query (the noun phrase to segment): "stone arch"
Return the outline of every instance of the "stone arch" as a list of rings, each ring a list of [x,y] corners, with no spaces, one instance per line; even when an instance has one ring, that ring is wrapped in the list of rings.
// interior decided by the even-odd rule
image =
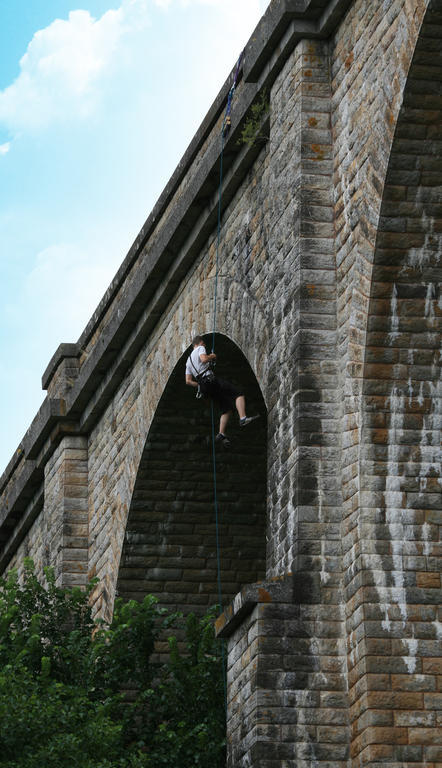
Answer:
[[[157,594],[161,603],[179,610],[201,612],[218,602],[216,533],[213,497],[214,493],[210,434],[211,418],[209,402],[195,400],[194,391],[183,386],[186,351],[175,366],[154,415],[138,469],[127,521],[117,583],[117,594],[125,598],[141,598],[148,593]],[[245,430],[232,423],[232,449],[217,451],[217,492],[219,503],[219,533],[222,598],[225,604],[245,585],[265,577],[266,527],[266,419],[265,404],[257,381],[241,350],[227,336],[216,334],[216,347],[220,361],[216,373],[236,381],[246,393],[249,412],[255,410],[261,414],[261,420]]]
[[[178,370],[180,360],[188,348],[189,341],[195,333],[211,334],[213,319],[213,258],[203,257],[200,266],[190,281],[183,284],[173,304],[138,357],[128,379],[122,382],[121,388],[112,401],[97,431],[92,432],[89,442],[89,464],[90,480],[95,489],[90,505],[91,532],[90,545],[93,555],[89,567],[89,577],[98,577],[99,583],[92,596],[95,614],[111,619],[118,572],[130,506],[145,444],[161,399],[173,372]],[[220,335],[228,336],[232,344],[241,351],[244,363],[253,373],[252,377],[265,402],[267,394],[267,364],[268,334],[265,316],[255,297],[227,274],[221,273],[219,277],[216,325]],[[103,447],[106,443],[118,447],[117,471],[113,471],[114,461],[113,454],[103,454]],[[190,392],[180,383],[181,394]]]
[[[440,309],[440,283],[442,268],[442,2],[432,2],[429,6],[415,51],[396,128],[385,185],[373,264],[368,317],[363,382],[363,444],[378,448],[368,456],[363,454],[363,477],[377,476],[382,468],[382,498],[377,498],[385,507],[412,508],[417,501],[415,494],[425,496],[424,491],[435,485],[429,480],[435,472],[433,447],[440,446]],[[410,464],[420,466],[419,475],[425,487],[418,487],[415,480],[407,491],[400,480],[403,469],[409,478],[415,475]]]
[[[339,344],[341,380],[345,403],[343,423],[342,485],[345,515],[351,516],[359,504],[359,487],[355,479],[359,473],[362,413],[362,382],[374,254],[386,184],[386,178],[407,85],[413,78],[411,70],[413,58],[425,36],[425,18],[427,27],[431,13],[437,12],[438,0],[416,0],[416,3],[357,2],[350,10],[348,18],[361,16],[368,35],[361,39],[368,52],[366,56],[356,47],[348,52],[340,40],[334,65],[334,128],[335,144],[338,148],[335,161],[335,209]],[[373,66],[373,50],[383,59]]]
[[[357,630],[350,634],[350,677],[358,669],[368,674],[372,666],[383,672],[382,646],[392,650],[389,672],[396,676],[392,685],[397,691],[408,691],[407,676],[413,673],[425,675],[427,657],[436,654],[441,631],[436,620],[440,581],[435,559],[441,508],[440,423],[441,406],[440,291],[442,244],[442,2],[431,2],[425,15],[413,57],[394,134],[382,200],[371,275],[362,381],[359,509],[355,512],[350,547],[352,567],[348,588],[352,604],[350,626],[355,630],[354,612],[364,603],[364,618]],[[423,677],[420,690],[430,693],[421,699],[428,723],[432,719],[431,679]],[[370,724],[366,716],[363,724],[355,723],[355,752],[359,752],[362,730]],[[361,711],[360,697],[352,696],[354,713]],[[417,738],[415,750],[422,756],[425,745]],[[358,684],[361,694],[365,689],[359,678]],[[392,733],[392,745],[399,738]],[[387,712],[383,722],[390,725]]]

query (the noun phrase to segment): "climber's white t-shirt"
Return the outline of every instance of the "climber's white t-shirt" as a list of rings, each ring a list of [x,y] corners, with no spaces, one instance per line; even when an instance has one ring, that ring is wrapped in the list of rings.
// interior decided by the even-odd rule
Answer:
[[[195,377],[204,373],[210,369],[210,363],[203,363],[200,359],[200,354],[207,354],[205,347],[201,345],[201,346],[195,348],[187,360],[186,365],[185,374],[190,374]]]

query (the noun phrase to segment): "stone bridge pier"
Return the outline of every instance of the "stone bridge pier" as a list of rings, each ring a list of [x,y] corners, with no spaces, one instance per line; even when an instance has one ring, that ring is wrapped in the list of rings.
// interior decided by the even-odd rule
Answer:
[[[442,243],[442,0],[273,0],[246,46],[233,106],[232,126],[225,143],[218,290],[214,317],[214,286],[221,126],[233,69],[78,342],[59,345],[43,376],[46,399],[0,479],[0,568],[22,568],[24,556],[32,556],[39,570],[53,564],[60,585],[84,584],[95,575],[100,580],[92,597],[96,614],[111,617],[115,595],[138,598],[154,592],[164,605],[200,613],[218,601],[209,407],[184,386],[184,367],[192,335],[216,331],[217,371],[245,389],[249,410],[262,414],[247,430],[232,424],[232,451],[218,453],[219,536],[223,610],[216,625],[228,648],[228,767],[239,768],[442,768],[440,586],[441,462],[440,283]],[[253,104],[262,99],[270,106],[256,123],[256,140],[249,145],[238,141]]]

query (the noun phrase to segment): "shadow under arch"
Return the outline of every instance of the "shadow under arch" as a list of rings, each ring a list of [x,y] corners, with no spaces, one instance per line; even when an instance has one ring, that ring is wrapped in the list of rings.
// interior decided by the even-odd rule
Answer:
[[[157,407],[140,461],[127,521],[117,583],[117,597],[141,599],[148,593],[156,594],[161,604],[185,612],[204,613],[209,606],[218,603],[217,559],[211,436],[211,410],[209,400],[195,400],[195,390],[185,386],[184,379],[188,349],[176,364]],[[219,506],[219,534],[222,600],[225,605],[244,585],[265,578],[266,557],[267,416],[263,397],[257,380],[246,358],[233,341],[221,334],[216,334],[217,374],[237,384],[246,395],[248,413],[259,413],[261,418],[246,428],[239,428],[237,414],[233,414],[229,428],[232,445],[230,450],[217,449],[217,494]]]

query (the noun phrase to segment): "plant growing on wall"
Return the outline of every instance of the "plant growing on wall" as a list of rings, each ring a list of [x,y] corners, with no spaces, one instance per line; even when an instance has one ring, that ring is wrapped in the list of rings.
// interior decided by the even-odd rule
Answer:
[[[238,144],[243,144],[252,145],[261,141],[267,141],[269,137],[268,132],[263,130],[263,126],[270,111],[270,104],[268,92],[264,89],[256,102],[251,106],[249,115],[244,124]]]
[[[213,615],[209,613],[201,621],[192,615],[186,620],[159,607],[155,598],[148,594],[141,603],[116,601],[112,624],[107,626],[92,619],[88,598],[93,582],[85,592],[78,589],[66,590],[56,587],[53,572],[46,569],[46,586],[40,585],[31,562],[25,564],[24,581],[20,585],[14,572],[0,582],[0,768],[135,768],[225,766],[225,721],[222,668],[219,644],[214,638]],[[157,639],[173,629],[185,637],[183,651],[173,634],[169,639],[169,653],[166,663],[154,663],[152,656]]]

